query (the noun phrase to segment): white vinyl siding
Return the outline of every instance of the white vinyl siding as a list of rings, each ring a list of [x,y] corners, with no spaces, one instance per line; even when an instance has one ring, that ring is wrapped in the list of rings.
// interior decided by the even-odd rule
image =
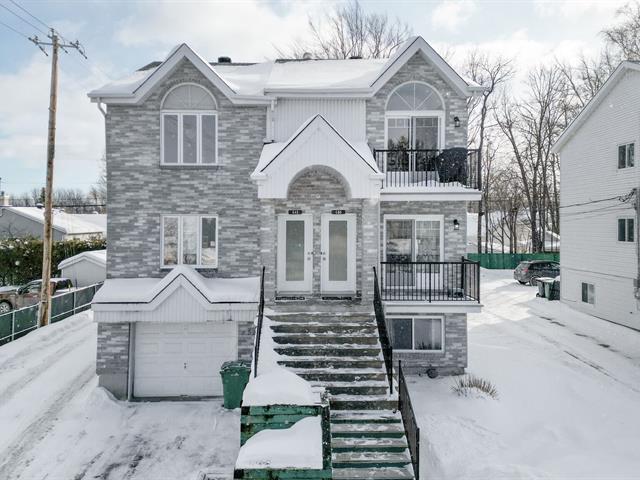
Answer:
[[[193,215],[166,215],[161,218],[161,267],[170,267],[180,264],[203,268],[216,268],[218,264],[218,217],[210,215],[203,216]]]
[[[635,219],[634,198],[627,202],[622,202],[617,198],[627,196],[640,182],[639,168],[618,168],[619,145],[637,144],[640,133],[640,94],[640,72],[630,71],[623,75],[603,100],[568,140],[559,152],[562,183],[560,190],[560,217],[561,299],[570,305],[609,320],[640,328],[640,312],[634,296],[634,281],[639,270],[635,242],[618,242],[618,219]],[[582,302],[581,283],[593,284],[598,298],[594,305]],[[632,236],[636,240],[637,232]]]

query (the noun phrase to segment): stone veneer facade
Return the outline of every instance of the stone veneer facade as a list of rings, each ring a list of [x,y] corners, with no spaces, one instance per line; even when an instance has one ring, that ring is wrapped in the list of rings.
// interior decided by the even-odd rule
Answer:
[[[260,156],[266,134],[267,106],[235,106],[189,62],[183,59],[171,75],[166,79],[139,105],[109,105],[106,120],[107,177],[109,192],[107,278],[162,277],[167,271],[160,266],[160,221],[163,214],[218,214],[218,268],[199,271],[206,276],[238,277],[258,275],[262,264],[267,266],[265,284],[267,302],[272,302],[276,296],[277,234],[277,215],[296,208],[314,214],[314,250],[320,251],[320,214],[340,208],[357,215],[357,258],[356,287],[362,305],[370,305],[373,297],[373,268],[384,254],[384,216],[388,214],[444,215],[444,260],[457,261],[466,253],[466,202],[390,201],[348,199],[339,174],[322,168],[313,168],[304,172],[291,184],[287,200],[258,200],[256,185],[249,178]],[[200,84],[214,95],[218,108],[218,166],[160,166],[160,112],[162,99],[172,87],[185,82]],[[367,122],[366,133],[371,148],[384,148],[386,101],[392,90],[403,83],[414,80],[427,82],[442,94],[445,104],[446,148],[466,146],[467,118],[465,99],[456,93],[420,55],[416,53],[374,97],[366,101]],[[127,396],[130,342],[136,330],[130,323],[112,324],[98,323],[97,371],[101,384],[121,398]],[[429,366],[441,367],[441,371],[456,373],[463,371],[467,363],[466,313],[440,315],[445,319],[445,349],[443,353],[397,352],[395,358],[404,360],[408,371],[422,372]],[[238,357],[249,361],[253,349],[254,327],[251,322],[238,322]],[[319,291],[320,258],[314,258],[314,291]],[[454,115],[461,119],[461,127],[455,128],[453,124]],[[460,230],[453,230],[453,219],[460,221]]]

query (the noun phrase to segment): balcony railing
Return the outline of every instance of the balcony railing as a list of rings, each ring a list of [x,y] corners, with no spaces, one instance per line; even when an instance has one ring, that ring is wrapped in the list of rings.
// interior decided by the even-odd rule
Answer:
[[[431,188],[448,187],[456,187],[477,190],[481,190],[481,179],[480,156],[478,150],[472,150],[464,148],[452,148],[443,150],[405,149],[394,149],[374,150],[374,156],[378,166],[385,175],[383,182],[383,188],[427,187]]]
[[[381,296],[383,301],[445,302],[480,302],[480,264],[463,258],[460,262],[381,262]]]

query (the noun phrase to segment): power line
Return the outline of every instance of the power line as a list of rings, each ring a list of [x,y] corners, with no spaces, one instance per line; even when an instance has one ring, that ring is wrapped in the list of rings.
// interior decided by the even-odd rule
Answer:
[[[626,195],[618,196],[596,200],[586,201],[588,202],[577,203],[566,205],[562,205],[558,208],[566,208],[580,206],[609,201],[618,200],[622,202],[626,201],[624,199],[628,197],[633,194],[633,192],[631,193]]]
[[[47,32],[43,30],[39,27],[35,25],[17,13],[15,12],[5,5],[0,3],[0,6],[27,24],[31,26],[31,27],[44,34],[47,35]]]
[[[26,9],[13,0],[9,0],[10,2],[26,13],[32,18],[44,26],[48,31],[52,28]]]
[[[21,32],[9,25],[1,21],[0,20],[0,25],[2,25],[9,29],[28,40],[29,39],[28,35],[25,34]]]

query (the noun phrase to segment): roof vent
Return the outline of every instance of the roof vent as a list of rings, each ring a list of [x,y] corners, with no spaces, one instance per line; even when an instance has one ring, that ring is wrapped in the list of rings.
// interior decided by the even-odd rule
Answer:
[[[358,55],[353,55],[355,56],[350,56],[349,59],[362,59],[362,56]]]
[[[222,56],[218,57],[218,63],[225,63],[229,64],[232,63],[231,58],[226,56]]]
[[[312,53],[308,52],[304,52],[302,58],[304,60],[312,60],[313,58],[313,57]]]

